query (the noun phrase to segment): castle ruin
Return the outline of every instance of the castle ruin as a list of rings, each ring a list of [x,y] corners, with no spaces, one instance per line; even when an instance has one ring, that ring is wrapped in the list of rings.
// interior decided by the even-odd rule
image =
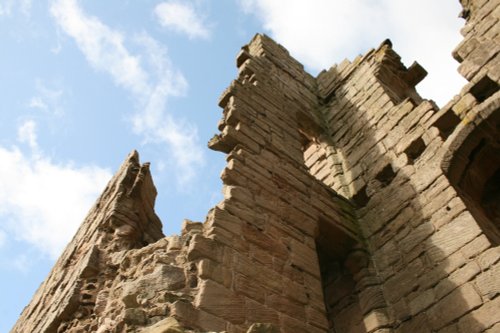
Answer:
[[[128,332],[157,333],[218,332],[241,333],[334,333],[500,332],[500,23],[500,0],[461,0],[466,23],[462,31],[464,39],[452,54],[460,64],[458,70],[468,81],[456,97],[441,109],[419,96],[414,88],[427,74],[417,62],[406,69],[389,41],[350,62],[346,60],[313,78],[285,49],[266,36],[257,34],[237,55],[238,76],[219,100],[224,113],[219,125],[220,133],[209,142],[210,148],[227,154],[227,165],[222,173],[224,200],[209,211],[205,223],[185,221],[180,236],[165,237],[154,207],[156,192],[147,164],[140,164],[137,152],[130,153],[18,320],[10,333],[123,333]]]

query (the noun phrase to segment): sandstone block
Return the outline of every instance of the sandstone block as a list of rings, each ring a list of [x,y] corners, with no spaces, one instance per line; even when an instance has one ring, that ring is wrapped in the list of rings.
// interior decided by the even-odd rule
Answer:
[[[281,317],[280,315],[280,324],[281,332],[284,333],[311,333],[308,329],[306,324],[303,322],[292,317],[286,315],[282,315]]]
[[[482,253],[491,246],[491,244],[484,234],[483,234],[478,237],[477,237],[472,241],[461,249],[461,251],[466,258],[471,258],[475,257],[479,254]]]
[[[284,313],[294,318],[305,318],[305,309],[304,305],[299,304],[292,301],[280,295],[272,294],[266,295],[266,305],[271,308],[276,310],[282,313]]]
[[[223,319],[218,317],[199,309],[195,309],[191,303],[183,300],[179,300],[172,304],[171,309],[171,315],[179,321],[183,325],[190,327],[194,327],[202,330],[209,331],[221,331],[225,330],[226,326],[226,321]]]
[[[260,303],[254,301],[250,299],[246,299],[247,322],[252,323],[267,323],[272,324],[279,327],[279,313],[274,309],[272,309]]]
[[[407,321],[410,317],[410,311],[407,302],[405,298],[402,298],[397,302],[391,305],[388,309],[390,312],[391,318],[394,318],[396,322],[402,322]]]
[[[414,289],[419,286],[419,281],[418,277],[422,274],[423,266],[422,262],[418,259],[414,260],[414,261],[407,265],[405,269],[399,272],[393,277],[387,281],[383,287],[385,296],[390,302],[394,302],[398,300],[402,297],[406,295]]]
[[[182,328],[179,323],[176,319],[172,317],[168,317],[158,322],[152,326],[146,328],[142,330],[141,329],[141,333],[183,333],[185,332]]]
[[[376,309],[371,312],[367,315],[365,315],[363,321],[367,331],[373,331],[378,328],[382,328],[387,326],[389,323],[389,319],[387,314],[385,310],[381,309]]]
[[[437,299],[439,299],[446,295],[454,289],[462,285],[470,280],[477,275],[480,271],[480,269],[476,262],[470,262],[463,267],[457,270],[445,279],[442,280],[435,288],[435,292]]]
[[[499,261],[500,261],[500,247],[495,247],[489,249],[480,255],[477,259],[477,261],[482,270],[486,270],[487,269],[492,265]]]
[[[245,276],[254,281],[254,283],[259,284],[266,288],[275,292],[281,293],[284,287],[282,282],[283,280],[282,276],[277,272],[262,265],[243,255],[238,255],[234,257],[233,267],[234,271],[240,273]]]
[[[329,323],[328,322],[325,311],[320,311],[312,307],[307,307],[306,312],[307,318],[307,322],[309,325],[317,327],[326,331],[328,328]]]
[[[245,320],[245,306],[244,299],[233,291],[230,290],[221,285],[209,280],[204,280],[201,284],[197,295],[194,302],[195,306],[218,317],[225,319],[234,324],[242,324]]]
[[[433,332],[430,328],[429,326],[428,319],[425,313],[421,313],[421,314],[415,317],[411,320],[409,320],[401,324],[396,330],[397,333],[429,333]]]
[[[439,261],[445,258],[472,240],[481,233],[481,231],[472,216],[468,212],[464,212],[451,222],[440,229],[427,240],[428,248],[428,256],[434,261]]]
[[[424,223],[419,226],[413,230],[405,237],[399,242],[400,245],[403,249],[407,253],[422,242],[435,231],[432,223]]]
[[[141,309],[129,308],[130,309],[125,309],[124,315],[124,319],[127,324],[136,325],[141,325],[145,324],[147,319],[145,311]]]
[[[498,263],[492,267],[488,270],[479,275],[476,280],[475,283],[481,294],[487,298],[492,299],[496,297],[500,292],[500,263]]]
[[[288,256],[288,251],[285,245],[279,241],[279,239],[272,238],[263,231],[253,225],[245,224],[243,227],[242,234],[245,239],[250,242],[265,250],[271,255],[279,258],[286,259]]]
[[[435,302],[435,294],[433,290],[434,289],[428,289],[427,291],[421,292],[413,299],[409,302],[409,308],[412,315],[415,315],[427,308]]]
[[[238,274],[234,279],[234,290],[260,303],[264,303],[265,299],[265,290],[254,281],[242,275]]]
[[[213,280],[221,284],[224,284],[224,275],[223,268],[217,263],[209,259],[200,260],[197,266],[198,267],[199,277],[202,279],[208,279]]]
[[[315,251],[309,247],[303,244],[296,241],[292,240],[291,245],[291,252],[290,257],[292,264],[314,276],[319,278],[320,276],[319,265],[317,259],[317,255]]]
[[[217,262],[222,262],[222,250],[216,241],[207,238],[201,235],[194,235],[190,242],[188,250],[188,260],[194,260],[202,258],[207,258]]]
[[[166,290],[179,290],[185,286],[186,282],[184,270],[172,265],[164,264],[156,267],[156,269],[150,274],[145,275],[137,280],[124,284],[121,300],[127,308],[131,308],[138,307],[139,302],[139,298],[150,299],[154,297],[155,293]]]
[[[372,286],[368,287],[362,289],[358,295],[360,306],[364,314],[366,314],[375,309],[386,307],[386,303],[383,294],[381,286]]]
[[[460,329],[460,332],[476,333],[483,332],[484,329],[492,327],[495,324],[500,322],[500,298],[498,297],[486,303],[476,310],[473,311],[465,316],[460,320],[458,325]]]
[[[449,295],[439,301],[431,308],[427,312],[431,328],[435,330],[440,329],[472,309],[479,306],[482,302],[481,298],[477,293],[471,284],[467,284],[457,289]]]

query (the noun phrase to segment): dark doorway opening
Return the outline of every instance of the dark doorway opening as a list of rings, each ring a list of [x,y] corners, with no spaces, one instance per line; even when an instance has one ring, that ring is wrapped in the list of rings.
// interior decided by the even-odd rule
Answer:
[[[342,333],[358,333],[365,332],[363,321],[363,313],[359,304],[358,293],[356,287],[356,282],[351,272],[345,264],[347,258],[356,242],[343,231],[334,224],[327,221],[320,221],[318,235],[316,239],[316,245],[321,273],[323,291],[325,306],[329,323],[329,332]]]

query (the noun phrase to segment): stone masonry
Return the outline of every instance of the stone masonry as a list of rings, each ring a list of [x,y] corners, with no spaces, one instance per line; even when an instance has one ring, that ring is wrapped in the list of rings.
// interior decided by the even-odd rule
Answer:
[[[156,191],[147,164],[140,164],[137,152],[132,152],[115,175],[52,270],[18,320],[10,333],[122,333],[126,332],[159,333],[216,332],[243,333],[347,333],[432,332],[449,333],[500,332],[500,23],[500,0],[462,0],[463,40],[453,52],[461,73],[469,82],[443,109],[418,95],[415,87],[427,74],[417,62],[406,69],[388,39],[367,54],[334,66],[313,78],[285,49],[266,36],[257,34],[237,55],[238,76],[219,100],[224,113],[219,125],[220,133],[211,139],[208,147],[227,154],[227,165],[222,173],[224,200],[208,212],[205,222],[184,221],[181,236],[164,237],[154,206]]]

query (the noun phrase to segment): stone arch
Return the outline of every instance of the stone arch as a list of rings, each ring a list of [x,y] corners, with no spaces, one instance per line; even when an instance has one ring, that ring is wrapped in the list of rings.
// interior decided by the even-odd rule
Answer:
[[[455,131],[449,143],[448,151],[443,160],[442,167],[449,180],[487,237],[494,246],[500,245],[500,106],[498,102],[493,101],[480,108],[476,114],[475,120],[470,122],[462,121]]]

